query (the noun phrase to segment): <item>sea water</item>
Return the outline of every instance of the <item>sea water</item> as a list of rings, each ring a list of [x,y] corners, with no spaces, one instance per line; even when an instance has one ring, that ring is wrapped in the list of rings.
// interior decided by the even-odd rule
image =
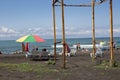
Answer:
[[[0,50],[1,52],[6,54],[10,54],[16,51],[20,51],[22,48],[22,44],[19,42],[14,41],[16,40],[0,40]],[[53,45],[54,45],[54,39],[45,39],[45,42],[36,43],[38,42],[29,43],[29,49],[32,50],[33,46],[36,47],[34,46],[38,46],[38,47],[40,51],[44,48],[49,49],[47,50],[52,50],[54,49],[50,46]],[[78,43],[83,44],[92,44],[92,38],[70,38],[66,39],[66,41],[70,47],[71,47],[76,44]],[[110,40],[110,38],[109,37],[106,37],[102,38],[96,38],[96,42],[104,41],[109,42]],[[120,37],[115,37],[113,38],[114,42],[120,41]],[[57,39],[57,42],[61,41],[61,39]]]

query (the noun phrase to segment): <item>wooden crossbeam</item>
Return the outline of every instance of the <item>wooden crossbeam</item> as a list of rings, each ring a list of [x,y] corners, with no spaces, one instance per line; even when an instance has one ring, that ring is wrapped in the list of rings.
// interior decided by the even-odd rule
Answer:
[[[92,4],[90,3],[86,4],[64,4],[64,6],[71,7],[92,7]],[[101,0],[97,2],[95,2],[95,6],[102,4],[104,2],[109,1],[107,0]],[[55,4],[58,3],[62,3],[58,0],[56,0],[54,6],[62,6],[59,4]]]

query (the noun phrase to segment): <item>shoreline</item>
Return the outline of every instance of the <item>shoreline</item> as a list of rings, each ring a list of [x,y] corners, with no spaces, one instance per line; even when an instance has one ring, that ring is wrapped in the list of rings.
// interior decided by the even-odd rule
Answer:
[[[4,41],[0,41],[0,50],[2,53],[9,54],[14,53],[18,51],[19,52],[22,50],[21,45],[22,44],[14,41],[16,40],[4,40],[6,41],[2,40]],[[71,47],[76,44],[78,43],[83,44],[91,44],[92,43],[92,39],[88,38],[70,38],[65,40],[67,41],[67,42],[70,47]],[[50,46],[54,44],[53,43],[54,39],[47,39],[49,40],[45,40],[47,41],[43,43],[30,43],[29,47],[31,51],[33,45],[34,46],[38,46],[40,51],[41,50],[43,50],[41,49],[46,48],[49,50],[50,50],[54,49]],[[102,37],[100,38],[96,38],[96,41],[109,41],[109,38],[104,37],[106,38]],[[119,41],[120,37],[115,37],[114,40],[115,42]],[[56,39],[59,41],[61,41],[61,39]]]

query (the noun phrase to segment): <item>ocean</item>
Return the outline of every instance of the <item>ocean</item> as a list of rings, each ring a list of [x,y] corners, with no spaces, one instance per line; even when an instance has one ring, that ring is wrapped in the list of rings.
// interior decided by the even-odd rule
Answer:
[[[22,49],[21,45],[22,46],[20,42],[16,42],[15,40],[0,40],[0,50],[1,52],[6,54],[10,54],[16,51],[20,51]],[[54,49],[50,46],[53,45],[54,45],[54,40],[52,39],[46,39],[45,42],[37,43],[38,42],[33,43],[29,43],[29,49],[31,50],[33,46],[38,46],[40,51],[41,50],[44,48],[45,48],[49,50],[53,50]],[[83,44],[92,44],[92,38],[68,38],[67,40],[66,38],[66,43],[67,41],[68,45],[72,47],[73,45],[78,43]],[[110,40],[110,38],[108,37],[105,37],[101,38],[96,38],[96,42],[104,41],[109,42]],[[115,37],[113,38],[114,42],[120,41],[120,37]],[[58,42],[62,40],[61,39],[57,39]]]

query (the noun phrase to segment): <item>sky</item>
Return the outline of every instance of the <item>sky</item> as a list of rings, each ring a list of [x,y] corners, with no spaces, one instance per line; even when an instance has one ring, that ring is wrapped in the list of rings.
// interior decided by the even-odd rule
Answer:
[[[35,34],[41,36],[42,38],[49,39],[53,39],[53,29],[52,4],[52,0],[0,0],[0,40],[15,40],[22,36],[30,34]],[[90,7],[64,7],[65,26],[65,32],[66,38],[83,38],[92,37],[92,8]],[[95,36],[98,37],[109,37],[110,35],[110,29],[109,10],[109,0],[99,5],[95,6]],[[113,0],[113,36],[116,37],[120,37],[120,4],[120,0]],[[62,32],[61,11],[61,7],[55,7],[56,13],[56,30],[57,38],[62,38]],[[91,0],[64,0],[64,3],[67,4],[84,4],[91,3]],[[100,0],[95,0],[98,1]]]

